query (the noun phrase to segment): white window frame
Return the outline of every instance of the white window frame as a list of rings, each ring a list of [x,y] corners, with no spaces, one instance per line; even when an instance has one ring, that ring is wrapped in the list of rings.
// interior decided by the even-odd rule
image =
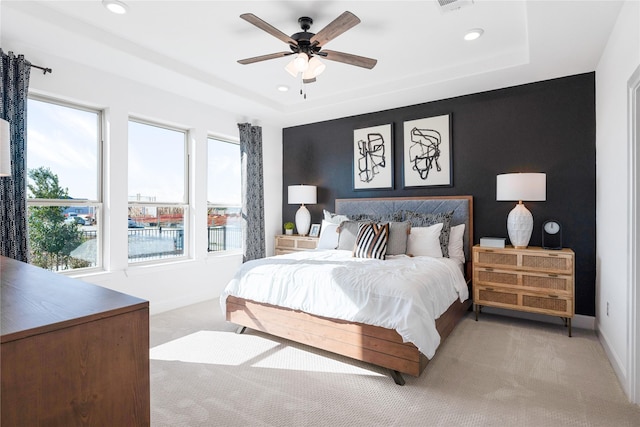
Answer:
[[[104,270],[103,246],[105,229],[104,225],[103,210],[103,186],[104,178],[103,174],[104,170],[103,164],[104,142],[104,125],[105,115],[103,110],[50,97],[43,96],[35,94],[29,94],[28,99],[97,114],[97,133],[98,137],[96,158],[97,178],[96,200],[80,199],[35,199],[27,197],[27,209],[30,207],[49,207],[53,206],[68,207],[80,207],[89,206],[95,208],[96,222],[96,266],[90,267],[67,270],[56,271],[56,273],[67,275],[76,275],[95,272]]]
[[[241,247],[237,249],[227,249],[219,251],[209,251],[209,228],[208,217],[209,209],[224,208],[238,208],[242,213],[242,202],[238,205],[231,205],[216,203],[211,203],[208,199],[208,188],[207,191],[207,207],[206,211],[207,223],[207,254],[211,257],[234,254],[242,254],[244,242],[241,235]],[[213,139],[217,141],[223,142],[240,146],[240,142],[238,140],[220,136],[213,134],[207,134],[207,183],[209,178],[209,170],[208,166],[210,153],[209,139]]]
[[[175,256],[169,256],[165,258],[155,259],[144,261],[132,261],[129,258],[129,248],[127,243],[127,262],[129,267],[144,266],[162,264],[185,260],[191,258],[190,243],[189,236],[190,238],[189,203],[190,163],[189,159],[190,155],[189,141],[190,135],[188,129],[148,120],[133,116],[129,116],[127,123],[127,129],[130,122],[146,125],[183,133],[184,137],[183,145],[184,155],[184,181],[183,202],[153,201],[131,201],[127,200],[127,213],[129,208],[136,207],[168,208],[179,207],[183,209],[183,232],[182,236],[183,254]],[[127,195],[129,190],[127,181]],[[127,141],[127,147],[129,147],[129,141]]]

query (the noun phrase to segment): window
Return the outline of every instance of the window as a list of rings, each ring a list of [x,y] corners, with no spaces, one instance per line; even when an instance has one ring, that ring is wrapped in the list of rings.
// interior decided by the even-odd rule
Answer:
[[[54,271],[66,271],[85,268],[102,266],[100,253],[101,231],[100,210],[102,206],[101,177],[101,112],[82,107],[42,98],[28,98],[27,146],[27,187],[28,231],[31,261],[34,265]]]
[[[128,258],[130,263],[180,257],[185,255],[185,230],[188,195],[187,162],[187,135],[185,131],[130,119],[129,123],[128,168]]]
[[[207,189],[208,211],[208,252],[214,252],[236,250],[242,250],[241,205],[241,158],[239,144],[210,137],[208,141],[208,184]]]

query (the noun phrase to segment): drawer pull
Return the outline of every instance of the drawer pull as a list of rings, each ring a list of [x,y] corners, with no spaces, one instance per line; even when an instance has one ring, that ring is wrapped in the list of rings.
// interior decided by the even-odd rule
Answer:
[[[552,294],[548,295],[550,298],[558,298],[558,296],[556,295],[550,295]]]
[[[488,291],[492,291],[495,289],[487,287],[484,289]]]
[[[491,253],[495,252],[494,251],[494,250],[485,249],[484,252]]]
[[[486,269],[485,267],[485,271],[489,271],[490,272],[494,270],[495,269],[491,268],[487,267]]]
[[[553,257],[557,257],[560,255],[558,254],[547,254],[548,256]]]
[[[558,274],[548,274],[548,277],[558,277]]]

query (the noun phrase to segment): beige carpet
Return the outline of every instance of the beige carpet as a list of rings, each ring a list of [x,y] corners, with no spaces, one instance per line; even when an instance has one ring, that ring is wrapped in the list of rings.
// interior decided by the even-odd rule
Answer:
[[[151,317],[151,418],[153,426],[612,426],[640,426],[640,407],[630,404],[621,389],[601,346],[593,332],[575,329],[573,338],[568,338],[563,326],[485,314],[476,322],[470,313],[457,327],[419,378],[405,376],[406,386],[397,386],[384,370],[253,331],[240,335],[234,333],[235,326],[225,323],[217,299]]]

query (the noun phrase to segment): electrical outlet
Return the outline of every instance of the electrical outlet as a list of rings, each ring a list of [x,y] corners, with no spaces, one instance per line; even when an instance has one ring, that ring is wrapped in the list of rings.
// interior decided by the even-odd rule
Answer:
[[[609,302],[607,302],[606,305],[606,315],[609,316]]]

